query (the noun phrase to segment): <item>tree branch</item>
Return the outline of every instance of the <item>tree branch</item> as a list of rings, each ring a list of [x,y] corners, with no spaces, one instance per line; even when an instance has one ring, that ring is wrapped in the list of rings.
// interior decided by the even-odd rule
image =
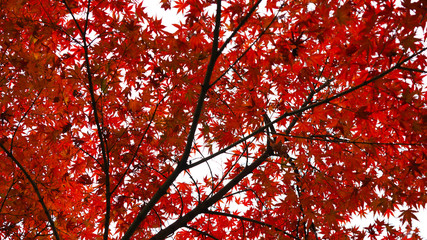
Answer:
[[[193,227],[187,225],[186,227],[185,225],[185,227],[201,234],[216,240],[220,240],[219,239],[208,233],[197,229]]]
[[[244,178],[268,159],[273,153],[272,149],[268,148],[262,155],[249,165],[242,170],[236,177],[232,179],[222,188],[215,194],[211,197],[199,204],[192,210],[182,217],[178,219],[173,223],[153,236],[150,240],[163,240],[168,236],[173,233],[178,229],[187,225],[187,223],[206,210],[221,199],[234,187]]]
[[[330,102],[336,99],[346,95],[359,89],[383,77],[397,69],[403,64],[411,59],[416,56],[427,50],[427,48],[422,48],[419,52],[412,55],[408,57],[391,68],[381,73],[362,83],[336,94],[336,95],[329,97],[293,111],[287,112],[283,114],[274,120],[269,124],[264,125],[245,137],[240,139],[226,147],[211,155],[205,158],[191,164],[189,164],[188,169],[199,165],[217,156],[222,154],[241,143],[257,135],[258,134],[263,132],[272,125],[290,116],[296,115],[301,113],[305,111]]]
[[[403,66],[399,67],[399,68],[406,71],[412,71],[410,72],[415,71],[413,72],[427,73],[427,71],[426,71],[419,69],[408,68],[406,67]]]
[[[98,115],[98,111],[96,102],[91,69],[89,55],[89,47],[87,42],[86,33],[88,26],[90,6],[91,1],[88,0],[86,19],[84,29],[82,29],[78,22],[67,3],[66,0],[62,0],[64,4],[71,15],[82,37],[83,48],[84,52],[84,56],[88,82],[89,86],[89,91],[91,100],[91,104],[95,121],[97,127],[98,137],[100,141],[101,152],[104,162],[103,171],[105,175],[105,182],[106,192],[105,190],[106,206],[104,232],[103,239],[106,240],[108,239],[109,226],[110,222],[111,200],[110,180],[109,167],[110,166],[108,153],[106,150],[106,141],[103,136],[103,126],[101,126],[100,120]]]
[[[123,236],[121,240],[128,240],[134,233],[139,225],[145,218],[150,211],[160,199],[167,191],[181,172],[187,169],[187,161],[191,151],[192,145],[199,120],[203,109],[203,105],[205,100],[206,95],[210,87],[210,81],[216,61],[219,55],[218,52],[218,48],[219,36],[221,20],[221,0],[217,0],[216,22],[214,32],[214,39],[212,48],[211,57],[207,68],[206,73],[204,80],[195,110],[193,115],[193,119],[189,134],[188,135],[185,148],[182,156],[178,164],[178,165],[168,178],[145,206],[141,208],[138,214],[128,229]]]
[[[120,185],[123,181],[131,166],[134,162],[137,156],[137,154],[148,131],[150,127],[153,122],[159,106],[164,100],[167,96],[169,94],[166,94],[156,105],[152,115],[148,124],[144,131],[144,132],[139,142],[135,151],[134,151],[132,159],[131,159],[126,168],[126,169],[120,178],[118,182],[111,192],[111,193],[115,192]],[[177,86],[175,85],[172,89],[171,91]]]
[[[36,97],[33,102],[32,102],[30,106],[24,114],[19,121],[15,130],[12,136],[11,140],[10,149],[9,151],[12,153],[13,153],[13,142],[17,132],[20,126],[20,125],[34,105],[36,101],[37,101],[40,96],[40,95],[44,88],[42,88],[38,93]]]
[[[306,139],[312,141],[321,141],[333,143],[345,143],[358,144],[375,145],[379,145],[400,146],[423,146],[423,144],[421,143],[406,143],[396,142],[392,143],[388,142],[371,142],[355,141],[351,141],[347,139],[344,139],[328,135],[321,135],[303,136],[299,136],[281,133],[276,133],[275,135],[285,136],[286,137],[293,138]],[[326,139],[328,138],[333,138],[331,139]]]
[[[24,166],[18,161],[10,151],[9,152],[1,142],[0,146],[7,155],[19,168],[24,174],[25,176],[32,186],[43,209],[45,214],[47,217],[54,236],[56,240],[60,240],[60,239],[52,217],[49,212],[45,204],[38,187],[34,180],[32,178],[26,170]]]
[[[0,209],[0,213],[1,213],[5,203],[9,195],[9,194],[15,184],[16,184],[17,180],[16,182],[14,178],[12,182],[12,183],[8,189],[8,190],[6,194],[3,198],[2,205],[1,203]]]
[[[250,10],[243,18],[239,24],[229,37],[228,37],[224,43],[218,51],[219,54],[221,54],[226,47],[234,36],[235,36],[240,29],[249,19],[259,5],[262,1],[263,0],[258,0]]]
[[[289,237],[296,239],[298,239],[297,237],[287,232],[282,229],[276,227],[270,224],[253,219],[237,215],[229,213],[214,211],[213,211],[208,210],[203,213],[210,214],[224,216],[233,218],[241,220],[258,224],[264,226],[269,227],[284,234]]]
[[[281,9],[285,6],[285,1],[280,7],[277,12],[273,19],[270,22],[265,28],[258,36],[245,50],[229,67],[229,68],[222,73],[211,85],[212,86],[214,85],[224,76],[232,69],[233,69],[235,65],[239,62],[260,39],[268,30],[270,27],[277,19]]]

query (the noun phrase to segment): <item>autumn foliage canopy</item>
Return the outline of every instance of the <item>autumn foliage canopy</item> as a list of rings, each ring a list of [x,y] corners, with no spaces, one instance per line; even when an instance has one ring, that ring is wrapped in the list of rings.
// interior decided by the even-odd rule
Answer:
[[[427,160],[427,98],[425,78],[427,67],[426,41],[427,1],[299,0],[291,1],[263,0],[174,0],[151,1],[133,0],[1,0],[0,8],[0,239],[7,239],[216,239],[356,239],[383,237],[390,239],[418,238],[418,230],[413,226],[418,208],[426,206]],[[176,14],[176,23],[168,26],[155,14],[143,6],[158,4],[170,15]],[[365,216],[375,212],[377,220],[367,227],[356,227],[350,220],[355,216]],[[393,216],[400,220],[401,225],[392,225],[386,219]]]

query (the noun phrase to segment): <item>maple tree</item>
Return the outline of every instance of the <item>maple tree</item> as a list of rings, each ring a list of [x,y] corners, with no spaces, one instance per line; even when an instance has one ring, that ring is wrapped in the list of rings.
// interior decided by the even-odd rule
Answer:
[[[183,17],[169,30],[145,9],[142,1],[130,0],[0,0],[0,91],[0,239],[164,239],[171,235],[175,239],[333,239],[385,236],[390,239],[418,238],[418,230],[412,226],[417,209],[426,205],[427,135],[426,87],[423,83],[427,64],[426,43],[427,1],[363,1],[309,0],[281,1],[162,0],[159,4],[167,11],[176,10]],[[349,227],[352,216],[373,212],[386,218],[398,212],[402,226],[394,226],[380,218],[366,228]]]

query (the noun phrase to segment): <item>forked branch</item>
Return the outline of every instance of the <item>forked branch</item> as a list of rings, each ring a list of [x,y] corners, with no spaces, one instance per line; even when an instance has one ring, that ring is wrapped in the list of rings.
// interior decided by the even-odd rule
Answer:
[[[306,111],[314,108],[328,103],[334,100],[344,96],[357,90],[367,85],[380,79],[389,74],[395,70],[400,68],[403,64],[407,62],[416,56],[427,50],[427,48],[423,48],[418,52],[408,57],[394,66],[387,70],[359,84],[348,89],[338,93],[332,96],[305,106],[300,108],[293,111],[287,112],[275,119],[270,123],[263,126],[257,129],[250,134],[244,137],[224,148],[214,153],[207,157],[200,160],[189,165],[188,168],[192,168],[212,159],[226,152],[232,148],[249,139],[263,132],[268,128],[274,124],[290,116],[297,115]]]
[[[217,0],[216,22],[214,32],[214,38],[211,55],[204,80],[198,100],[193,116],[193,119],[189,133],[187,137],[186,145],[182,156],[178,163],[178,165],[146,205],[141,208],[138,214],[122,238],[122,240],[130,239],[140,224],[155,205],[167,191],[181,172],[187,169],[187,161],[191,151],[193,142],[201,114],[203,109],[203,105],[208,91],[210,87],[210,80],[217,60],[219,55],[218,52],[218,47],[221,18],[221,0]]]

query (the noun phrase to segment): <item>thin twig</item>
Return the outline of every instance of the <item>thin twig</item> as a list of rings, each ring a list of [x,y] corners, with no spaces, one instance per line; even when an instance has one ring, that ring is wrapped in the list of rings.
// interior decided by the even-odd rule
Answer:
[[[229,213],[214,211],[210,211],[208,210],[203,213],[210,214],[224,216],[233,218],[245,221],[254,223],[271,228],[282,233],[287,236],[292,238],[297,239],[297,237],[296,237],[291,234],[287,232],[282,229],[276,227],[270,224],[253,219],[237,215]]]
[[[323,135],[303,136],[299,136],[281,133],[277,133],[274,135],[286,136],[284,137],[295,138],[304,139],[312,141],[322,141],[334,143],[346,143],[357,144],[378,145],[401,146],[422,146],[425,144],[419,143],[406,143],[396,142],[392,143],[388,142],[373,142],[353,141],[349,140],[327,135]],[[333,139],[327,139],[328,137]]]
[[[197,229],[188,225],[184,227],[186,227],[187,228],[194,231],[206,236],[216,240],[220,240],[219,239],[208,233]]]

